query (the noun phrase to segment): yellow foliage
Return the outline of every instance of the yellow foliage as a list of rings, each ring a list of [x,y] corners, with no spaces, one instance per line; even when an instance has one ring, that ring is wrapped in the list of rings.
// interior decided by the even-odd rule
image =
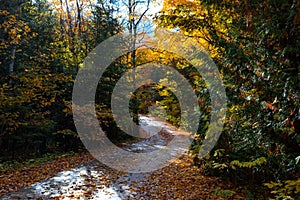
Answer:
[[[162,11],[163,9],[163,11],[174,8],[180,5],[184,5],[191,6],[195,7],[196,5],[193,1],[189,0],[164,0],[163,7]]]
[[[242,168],[252,168],[258,166],[260,166],[266,163],[267,161],[265,157],[259,157],[261,158],[257,158],[256,160],[248,162],[241,162],[237,160],[235,160],[231,162],[230,163],[231,166],[234,170],[235,168],[235,166]]]
[[[9,11],[7,10],[0,10],[0,15],[8,15],[9,13]]]
[[[282,182],[284,183],[280,182],[282,181],[276,182],[265,183],[264,185],[270,189],[271,189],[271,193],[275,195],[277,199],[290,199],[292,200],[298,198],[300,194],[300,180],[299,178],[296,180],[287,180]]]

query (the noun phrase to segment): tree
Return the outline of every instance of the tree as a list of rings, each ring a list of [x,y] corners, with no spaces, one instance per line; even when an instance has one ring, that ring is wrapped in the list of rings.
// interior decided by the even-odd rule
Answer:
[[[6,1],[4,1],[2,6],[7,6],[6,10],[2,10],[1,14],[4,18],[3,19],[7,18],[7,23],[4,19],[1,25],[4,27],[4,31],[1,34],[4,38],[1,44],[1,47],[5,49],[3,51],[6,53],[7,50],[10,49],[10,56],[7,62],[9,62],[9,67],[7,71],[10,76],[14,74],[15,68],[16,54],[17,48],[20,44],[22,40],[21,35],[24,31],[24,34],[28,33],[29,29],[25,22],[21,20],[20,19],[21,10],[21,6],[25,4],[27,2],[25,1],[14,1],[8,5]],[[12,79],[9,79],[9,84],[12,85]],[[4,63],[0,63],[4,65],[5,61],[4,59]]]
[[[247,180],[250,176],[257,180],[264,181],[293,177],[299,169],[295,159],[298,155],[300,138],[293,121],[299,114],[299,37],[297,29],[299,25],[299,3],[295,1],[282,1],[278,0],[262,1],[226,1],[220,2],[203,0],[205,1],[181,2],[169,9],[165,9],[158,17],[158,23],[168,28],[178,28],[181,32],[206,44],[219,69],[222,74],[227,94],[229,99],[226,124],[218,144],[211,153],[209,158],[203,160],[209,170],[222,173],[237,179]],[[194,144],[195,153],[198,146],[202,144],[200,140]]]
[[[0,6],[0,33],[1,37],[0,48],[1,56],[0,68],[1,72],[0,91],[0,121],[0,145],[3,150],[0,155],[0,160],[20,160],[41,155],[48,152],[79,150],[83,147],[75,129],[71,110],[72,90],[75,74],[89,51],[99,43],[119,30],[119,25],[111,12],[102,10],[101,6],[95,5],[88,7],[94,9],[86,11],[84,6],[88,5],[78,0],[73,4],[68,4],[70,11],[59,10],[55,0],[53,6],[45,0],[38,0],[22,4],[18,13],[13,8]],[[7,68],[11,65],[12,71]],[[11,52],[15,52],[13,57]],[[71,16],[69,19],[68,12]]]

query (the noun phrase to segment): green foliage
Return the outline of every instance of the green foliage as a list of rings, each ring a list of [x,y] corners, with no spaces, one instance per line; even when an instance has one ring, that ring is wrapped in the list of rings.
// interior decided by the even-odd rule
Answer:
[[[299,2],[295,1],[271,0],[263,1],[209,1],[203,0],[190,3],[183,3],[179,6],[161,12],[157,19],[159,24],[168,28],[179,28],[181,32],[196,39],[208,48],[222,75],[228,99],[228,105],[226,121],[220,140],[208,157],[201,160],[194,158],[199,165],[203,163],[207,172],[225,177],[236,181],[240,180],[244,182],[252,181],[266,182],[271,180],[290,179],[295,176],[299,176],[299,166],[294,158],[298,156],[300,137],[295,121],[300,114],[299,73],[300,60],[299,55],[300,44],[298,31],[299,27]],[[192,145],[192,153],[197,154],[203,135],[203,130],[199,130],[199,138]]]
[[[10,87],[2,83],[0,92],[1,108],[2,111],[0,115],[1,123],[1,143],[2,149],[1,156],[6,155],[6,159],[10,157],[17,158],[27,157],[33,154],[41,154],[53,148],[56,148],[56,142],[52,133],[56,132],[62,122],[58,118],[58,113],[62,112],[63,107],[59,105],[61,100],[68,98],[66,95],[66,90],[71,90],[66,86],[72,82],[72,76],[68,76],[63,74],[52,74],[47,70],[41,70],[37,71],[33,70],[26,70],[26,72],[13,77],[14,86]],[[65,127],[71,122],[64,121]]]
[[[167,79],[161,79],[161,84],[154,84],[146,85],[142,87],[139,88],[136,92],[135,98],[139,99],[139,113],[142,114],[148,114],[155,115],[155,113],[153,113],[151,109],[157,114],[157,117],[161,118],[169,122],[175,126],[178,126],[180,123],[180,114],[181,114],[178,100],[173,92],[169,89],[163,86],[163,81],[167,81]]]
[[[216,188],[213,192],[214,194],[223,198],[226,198],[227,199],[233,196],[236,192],[235,192],[231,190],[225,190],[227,189],[222,190],[221,188]]]
[[[76,132],[71,111],[72,89],[75,75],[87,53],[99,43],[119,30],[119,26],[109,9],[107,11],[104,4],[92,6],[91,15],[85,14],[85,10],[81,10],[82,18],[79,20],[69,21],[61,10],[57,7],[44,0],[23,2],[13,0],[9,5],[5,3],[0,5],[0,105],[0,161],[21,160],[38,156],[49,152],[66,151],[72,150],[77,151],[83,148],[82,144]],[[107,21],[101,21],[104,17]],[[72,30],[68,29],[73,26]]]

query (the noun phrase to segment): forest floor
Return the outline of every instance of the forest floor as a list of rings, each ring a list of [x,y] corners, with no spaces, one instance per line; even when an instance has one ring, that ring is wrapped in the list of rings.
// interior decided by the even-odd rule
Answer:
[[[118,171],[102,164],[87,153],[73,155],[60,157],[52,161],[39,166],[21,167],[4,171],[2,170],[0,176],[0,199],[102,199],[169,199],[246,199],[245,189],[234,186],[230,183],[221,179],[204,175],[203,169],[193,166],[192,158],[186,153],[171,161],[170,164],[163,168],[152,172],[142,173],[127,173]],[[154,147],[153,142],[153,138],[156,140],[155,147],[157,147],[157,141],[160,145],[164,145],[170,138],[170,132],[161,132],[152,138],[125,145],[127,149],[141,152]],[[155,124],[173,130],[173,134],[176,134],[172,126],[165,124],[159,124]],[[149,121],[154,120],[149,118],[143,118]]]

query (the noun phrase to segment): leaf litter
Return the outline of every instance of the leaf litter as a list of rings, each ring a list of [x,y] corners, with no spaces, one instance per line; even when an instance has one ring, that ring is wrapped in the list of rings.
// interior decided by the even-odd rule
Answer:
[[[3,199],[99,199],[103,200],[107,199],[111,199],[115,200],[120,199],[245,199],[246,195],[242,188],[236,188],[228,182],[215,177],[205,176],[201,168],[193,166],[192,158],[186,153],[171,161],[169,165],[153,172],[143,173],[127,173],[118,171],[102,164],[96,160],[90,155],[86,153],[84,154],[78,154],[66,157],[62,157],[40,166],[27,167],[5,171],[1,171],[0,180],[0,194]],[[145,152],[161,148],[165,145],[173,138],[172,134],[176,134],[175,128],[165,124],[159,123],[156,119],[145,117],[143,123],[148,125],[155,121],[155,126],[159,126],[168,131],[159,131],[159,133],[147,139],[132,143],[128,145],[123,145],[125,149],[136,152]],[[224,196],[216,194],[215,189],[227,191],[231,191],[230,196]],[[152,130],[158,131],[157,127]],[[148,131],[152,128],[148,126]]]

